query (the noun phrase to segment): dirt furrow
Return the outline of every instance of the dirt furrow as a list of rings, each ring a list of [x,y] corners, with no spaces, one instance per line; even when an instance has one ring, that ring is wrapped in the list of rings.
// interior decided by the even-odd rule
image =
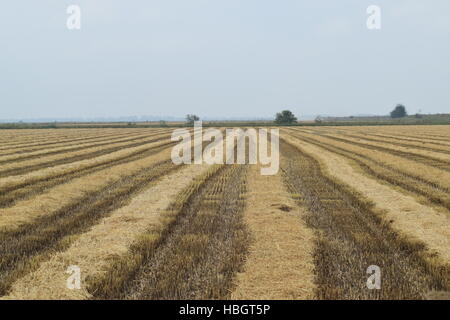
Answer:
[[[41,194],[50,188],[70,181],[76,178],[82,177],[98,171],[113,167],[118,165],[132,162],[158,153],[174,145],[174,142],[169,142],[150,147],[147,149],[139,150],[131,154],[128,154],[115,158],[97,162],[80,168],[75,168],[48,176],[44,176],[39,178],[27,180],[22,183],[12,185],[11,187],[7,187],[1,188],[0,203],[0,208],[10,207],[19,201],[34,196]]]
[[[11,148],[20,148],[42,144],[53,143],[58,143],[61,141],[67,140],[80,139],[80,136],[88,138],[98,136],[99,131],[95,131],[91,130],[87,132],[83,131],[68,133],[64,130],[65,131],[58,130],[58,132],[54,134],[50,135],[40,135],[30,134],[30,137],[24,140],[24,139],[16,134],[11,135],[10,137],[5,139],[0,150],[3,150]],[[111,134],[117,134],[117,131],[111,130],[102,131],[102,134],[108,133]],[[124,131],[124,132],[131,133],[131,131]]]
[[[437,153],[450,154],[450,150],[446,150],[449,146],[442,145],[441,147],[432,147],[424,146],[424,141],[419,142],[419,144],[413,142],[409,143],[394,141],[398,138],[385,136],[381,136],[382,139],[376,139],[377,135],[364,133],[356,134],[351,134],[345,131],[337,130],[335,133],[337,133],[342,136],[351,138],[352,139],[356,139],[360,141],[367,141],[388,146],[398,146],[413,150],[415,149],[428,151]]]
[[[57,166],[57,165],[66,164],[82,160],[95,158],[107,154],[112,153],[116,151],[140,146],[164,140],[165,139],[170,140],[170,135],[164,135],[159,137],[151,139],[128,144],[101,149],[90,152],[77,155],[70,156],[55,160],[39,162],[35,164],[19,166],[3,170],[0,171],[0,177],[3,177],[20,175],[34,171],[39,169]]]
[[[406,191],[411,192],[424,197],[432,203],[432,204],[444,207],[445,209],[450,210],[450,198],[448,189],[422,178],[397,169],[380,162],[365,155],[354,151],[350,151],[340,147],[320,141],[320,142],[302,135],[291,134],[292,137],[302,140],[314,145],[342,156],[353,161],[357,164],[368,174],[396,186],[400,187]]]
[[[173,164],[170,159],[152,165],[139,171],[133,175],[127,176],[114,183],[83,198],[49,215],[42,216],[27,224],[22,225],[13,230],[0,231],[0,277],[0,295],[6,294],[13,282],[18,278],[36,268],[41,260],[46,258],[49,253],[60,250],[67,247],[73,239],[67,240],[69,236],[79,234],[86,231],[91,226],[114,210],[127,204],[132,196],[138,193],[147,187],[158,178],[182,167]],[[62,238],[66,241],[61,242]]]
[[[40,142],[35,140],[33,144],[23,145],[18,144],[20,143],[15,143],[10,147],[4,148],[0,148],[0,154],[2,157],[7,155],[20,154],[31,152],[57,148],[63,146],[63,147],[68,146],[76,145],[82,143],[90,143],[100,141],[104,141],[108,139],[118,139],[133,136],[139,134],[144,134],[144,132],[128,132],[130,131],[118,132],[117,131],[106,134],[105,133],[99,134],[92,134],[74,137],[70,139],[59,139],[56,141],[52,141]],[[162,131],[154,130],[156,131],[146,132],[146,134],[162,133]]]
[[[346,143],[351,144],[369,149],[375,150],[383,152],[394,155],[400,156],[414,161],[446,171],[450,171],[450,162],[448,161],[435,158],[419,154],[402,151],[380,146],[365,143],[361,143],[356,141],[346,139],[331,135],[332,134],[315,133],[317,134],[333,140]]]
[[[105,137],[98,137],[90,139],[86,139],[73,143],[62,143],[64,144],[48,147],[44,147],[29,149],[22,149],[7,153],[0,154],[0,164],[2,164],[14,161],[21,161],[57,154],[63,152],[72,152],[94,147],[100,147],[105,145],[132,141],[136,141],[140,139],[156,136],[162,134],[158,132],[156,133],[140,133],[125,135],[116,135]]]
[[[92,283],[89,290],[96,299],[110,298],[139,299],[216,299],[229,297],[234,275],[242,267],[248,244],[248,234],[242,219],[244,203],[242,196],[245,190],[246,165],[222,165],[192,189],[183,197],[178,197],[178,202],[174,203],[165,228],[159,232],[155,242],[155,230],[151,231],[132,247],[132,254],[117,259],[103,278]]]
[[[87,291],[87,282],[102,275],[104,271],[110,266],[111,257],[126,254],[133,242],[140,239],[141,234],[145,233],[148,229],[158,225],[165,210],[177,195],[190,185],[196,178],[202,175],[210,169],[210,165],[190,165],[164,176],[145,190],[134,197],[129,204],[116,210],[100,221],[86,232],[78,236],[68,249],[51,255],[49,259],[41,264],[38,269],[15,281],[8,295],[3,299],[88,299],[92,296]],[[80,290],[70,290],[67,286],[67,268],[73,264],[81,270]]]
[[[408,137],[398,135],[373,133],[371,131],[370,136],[378,137],[379,138],[396,140],[397,141],[410,142],[430,145],[437,146],[432,148],[436,150],[442,150],[437,148],[442,147],[450,148],[450,140],[448,141],[449,143],[447,144],[439,142],[434,142],[430,139],[424,138],[420,139],[411,137],[412,138],[406,138]],[[367,134],[367,132],[363,132],[357,131],[355,132],[361,135]]]
[[[292,192],[298,194],[298,201],[309,209],[306,219],[309,226],[317,230],[318,239],[314,255],[317,290],[316,295],[318,299],[424,299],[430,290],[446,291],[450,290],[448,282],[450,271],[446,266],[431,264],[426,258],[426,251],[423,243],[409,241],[396,232],[373,211],[373,205],[364,200],[351,189],[327,176],[316,159],[283,140],[281,144],[281,151],[283,155],[282,168],[287,183]],[[367,286],[367,268],[374,265],[381,269],[382,281],[380,290],[369,290]]]

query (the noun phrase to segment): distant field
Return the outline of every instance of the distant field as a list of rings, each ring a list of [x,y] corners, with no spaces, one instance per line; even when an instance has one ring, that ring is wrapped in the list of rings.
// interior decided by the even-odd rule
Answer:
[[[21,129],[0,130],[0,297],[7,299],[430,299],[450,296],[450,125],[428,125],[280,127],[280,169],[277,175],[261,177],[258,165],[174,165],[171,160],[171,128],[147,128],[131,123],[128,128],[114,128],[114,124],[105,124],[105,128],[89,128],[74,124],[73,128]],[[368,266],[378,266],[381,272],[381,290],[367,288]],[[68,289],[69,266],[76,266],[81,272],[81,289]]]
[[[413,115],[397,119],[393,119],[388,116],[348,117],[329,117],[319,118],[315,120],[304,120],[300,119],[298,122],[289,126],[364,126],[393,125],[450,125],[450,114],[432,114],[430,115]],[[40,123],[24,123],[20,122],[12,123],[0,123],[0,129],[29,129],[84,128],[149,128],[182,127],[187,125],[184,121],[143,121],[141,122],[62,122]],[[274,121],[264,120],[259,121],[203,121],[203,126],[208,127],[243,127],[266,126],[275,126]]]

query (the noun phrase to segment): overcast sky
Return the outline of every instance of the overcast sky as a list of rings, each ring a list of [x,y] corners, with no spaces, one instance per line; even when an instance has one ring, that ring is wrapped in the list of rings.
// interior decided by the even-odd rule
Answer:
[[[386,114],[398,103],[404,103],[411,114],[421,109],[424,113],[450,112],[450,0],[339,0],[295,0],[76,0],[2,1],[0,8],[0,119],[55,117],[110,117],[140,115],[156,115],[181,116],[192,112],[204,117],[269,117],[281,109],[288,108],[298,114],[344,115],[359,114]],[[367,7],[373,4],[381,6],[382,28],[376,31],[366,29]],[[81,30],[71,31],[66,28],[67,8],[72,3],[81,7]]]

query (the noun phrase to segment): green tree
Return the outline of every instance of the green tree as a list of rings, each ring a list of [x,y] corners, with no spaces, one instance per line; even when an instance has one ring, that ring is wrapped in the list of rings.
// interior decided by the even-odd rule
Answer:
[[[201,119],[196,115],[192,114],[188,114],[187,116],[186,114],[186,121],[187,125],[191,125],[192,126],[194,125],[194,121],[198,121]]]
[[[401,118],[407,116],[407,114],[405,106],[401,104],[397,104],[397,105],[394,110],[390,113],[391,118]]]
[[[284,110],[281,112],[276,114],[275,121],[275,123],[280,124],[291,124],[296,122],[297,120],[297,119],[293,113],[289,110]]]

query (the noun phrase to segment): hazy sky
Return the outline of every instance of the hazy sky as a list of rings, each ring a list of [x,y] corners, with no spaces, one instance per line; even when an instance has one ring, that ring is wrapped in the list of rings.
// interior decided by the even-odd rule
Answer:
[[[387,114],[396,103],[404,103],[411,114],[421,109],[423,113],[450,112],[450,0],[342,0],[338,1],[324,0],[297,1],[291,0],[81,0],[1,1],[0,11],[0,118],[81,117],[112,117],[134,115],[157,115],[182,116],[189,112],[208,117],[267,117],[284,108],[289,108],[297,114],[347,115],[354,114]],[[373,4],[382,8],[382,30],[376,31],[366,29],[367,7]],[[71,31],[66,28],[67,6],[77,4],[81,9],[81,31]]]

